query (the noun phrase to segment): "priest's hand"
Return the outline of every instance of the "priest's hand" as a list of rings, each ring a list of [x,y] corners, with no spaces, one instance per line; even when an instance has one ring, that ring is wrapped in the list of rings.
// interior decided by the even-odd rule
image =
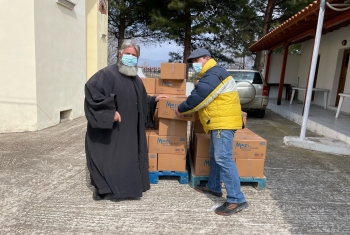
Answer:
[[[180,114],[177,108],[175,110],[175,114],[176,116],[180,116]]]
[[[158,95],[157,97],[156,95],[155,101],[158,102],[160,98],[168,98],[168,96],[166,95]]]
[[[119,112],[116,111],[114,116],[114,120],[112,121],[117,122],[115,121],[121,122],[121,117],[119,113]]]

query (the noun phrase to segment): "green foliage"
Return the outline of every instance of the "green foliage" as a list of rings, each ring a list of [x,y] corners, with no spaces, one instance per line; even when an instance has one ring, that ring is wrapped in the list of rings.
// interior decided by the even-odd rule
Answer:
[[[221,64],[225,66],[231,66],[239,61],[252,61],[256,56],[250,52],[249,46],[261,37],[264,26],[269,32],[293,15],[312,2],[312,0],[212,0],[132,0],[128,1],[122,0],[112,0],[109,4],[109,32],[119,41],[125,38],[137,38],[141,43],[154,44],[166,41],[174,41],[178,45],[184,48],[183,52],[178,53],[174,52],[169,53],[170,58],[169,62],[182,62],[189,54],[193,50],[200,47],[206,48],[211,52],[213,57]],[[263,23],[268,3],[273,3],[273,10],[268,22]],[[300,52],[300,45],[293,45],[289,48],[291,53],[296,53]],[[278,49],[275,53],[280,53]]]
[[[268,32],[272,30],[278,26],[298,12],[309,4],[313,2],[313,0],[262,0],[264,1],[258,0],[253,0],[249,2],[255,13],[258,21],[260,21],[260,30],[264,27],[263,19],[266,13],[268,3],[270,2],[273,3],[273,9],[272,13],[271,18],[267,23],[268,25],[267,30]],[[259,35],[262,36],[264,35]]]
[[[155,7],[158,1],[154,0],[110,0],[109,3],[108,22],[108,26],[109,34],[113,36],[119,43],[124,39],[129,39],[133,38],[138,40],[139,42],[148,43],[156,43],[163,42],[165,38],[162,32],[152,30],[148,27],[151,22],[151,18],[150,14],[149,14],[153,7]]]
[[[299,42],[298,44],[294,44],[289,46],[288,50],[288,54],[292,54],[297,55],[301,54],[301,45]],[[283,47],[280,47],[273,50],[274,55],[275,54],[283,54],[284,49]]]
[[[167,38],[175,41],[179,45],[184,45],[186,29],[190,28],[192,36],[200,35],[209,31],[210,30],[202,26],[206,25],[206,24],[203,16],[197,14],[195,15],[192,14],[193,11],[201,12],[204,11],[204,6],[202,0],[188,0],[184,1],[178,0],[165,0],[157,7],[152,10],[150,14],[152,18],[152,23],[149,25],[152,30],[159,30],[163,32]]]
[[[310,4],[314,1],[312,0],[280,0],[276,2],[276,11],[277,13],[275,18],[273,18],[270,31],[284,22],[304,8],[309,4]],[[288,53],[291,54],[300,54],[301,52],[301,44],[294,44],[289,46]],[[283,52],[283,46],[282,48],[278,48],[274,50],[274,53],[278,54],[282,54]]]
[[[263,17],[265,16],[268,3],[271,2],[273,3],[273,12],[271,16],[271,20],[267,23],[269,24],[268,31],[272,31],[270,30],[277,26],[278,26],[289,18],[291,17],[309,4],[313,2],[313,0],[254,0],[250,1],[250,6],[254,8],[254,11],[258,17],[259,15],[261,19],[261,24],[263,24]],[[260,26],[263,27],[263,25]]]
[[[277,17],[272,20],[275,25],[279,25],[307,6],[307,5],[312,3],[314,1],[312,0],[278,0],[276,3],[276,8],[275,12]]]
[[[163,32],[167,38],[174,41],[180,46],[184,46],[184,51],[190,51],[200,47],[204,47],[211,51],[213,57],[220,61],[230,63],[234,62],[233,58],[237,55],[252,55],[246,48],[254,41],[257,24],[256,19],[252,20],[254,13],[251,8],[247,5],[248,1],[244,0],[237,1],[231,0],[221,1],[199,0],[188,0],[184,1],[178,0],[170,0],[165,1],[167,8],[158,8],[152,11],[152,23],[150,27],[154,30],[158,30]],[[171,53],[171,61],[181,61],[181,57],[186,56],[178,53]]]
[[[260,38],[277,27],[282,23],[302,9],[312,2],[312,0],[266,0],[262,1],[258,0],[252,0],[250,3],[252,7],[253,7],[257,17],[262,17],[261,24],[261,30],[257,35],[256,40]],[[255,67],[260,70],[263,66],[262,52],[257,52],[254,64],[254,68]],[[298,53],[298,50],[290,52],[294,53]],[[292,51],[294,47],[290,47]]]

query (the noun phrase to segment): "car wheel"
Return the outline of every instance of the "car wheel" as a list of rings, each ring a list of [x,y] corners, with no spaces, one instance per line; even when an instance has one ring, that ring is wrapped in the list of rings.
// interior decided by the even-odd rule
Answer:
[[[255,116],[259,118],[264,118],[265,114],[265,109],[261,110],[257,110]]]

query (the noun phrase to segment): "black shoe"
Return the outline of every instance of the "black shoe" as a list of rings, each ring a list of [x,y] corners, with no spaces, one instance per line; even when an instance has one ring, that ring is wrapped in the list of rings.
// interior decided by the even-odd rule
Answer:
[[[107,194],[99,194],[98,190],[96,188],[93,192],[93,200],[97,201],[102,200],[104,200]]]
[[[199,192],[213,195],[217,197],[222,197],[223,194],[221,193],[214,192],[208,189],[207,187],[203,186],[197,186],[196,185],[195,190]]]
[[[248,203],[246,202],[236,204],[232,203],[225,202],[222,206],[218,207],[215,211],[215,213],[220,215],[227,216],[231,215],[240,211],[248,207]]]

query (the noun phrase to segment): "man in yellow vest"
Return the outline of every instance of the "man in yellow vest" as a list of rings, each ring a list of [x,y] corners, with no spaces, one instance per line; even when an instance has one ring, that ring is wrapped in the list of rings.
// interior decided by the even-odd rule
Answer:
[[[184,102],[180,104],[175,112],[177,115],[182,114],[186,114],[198,111],[200,120],[206,133],[210,133],[210,173],[208,183],[204,186],[197,186],[195,189],[200,192],[213,195],[218,197],[222,197],[222,191],[221,180],[224,182],[227,193],[227,198],[226,202],[215,210],[216,214],[227,216],[240,211],[248,207],[246,200],[240,186],[240,180],[235,163],[232,157],[232,148],[235,131],[242,128],[242,121],[240,101],[236,83],[231,75],[223,68],[217,65],[216,61],[212,59],[209,51],[202,48],[198,48],[191,53],[187,60],[188,63],[192,63],[192,66],[200,79],[191,94]]]

